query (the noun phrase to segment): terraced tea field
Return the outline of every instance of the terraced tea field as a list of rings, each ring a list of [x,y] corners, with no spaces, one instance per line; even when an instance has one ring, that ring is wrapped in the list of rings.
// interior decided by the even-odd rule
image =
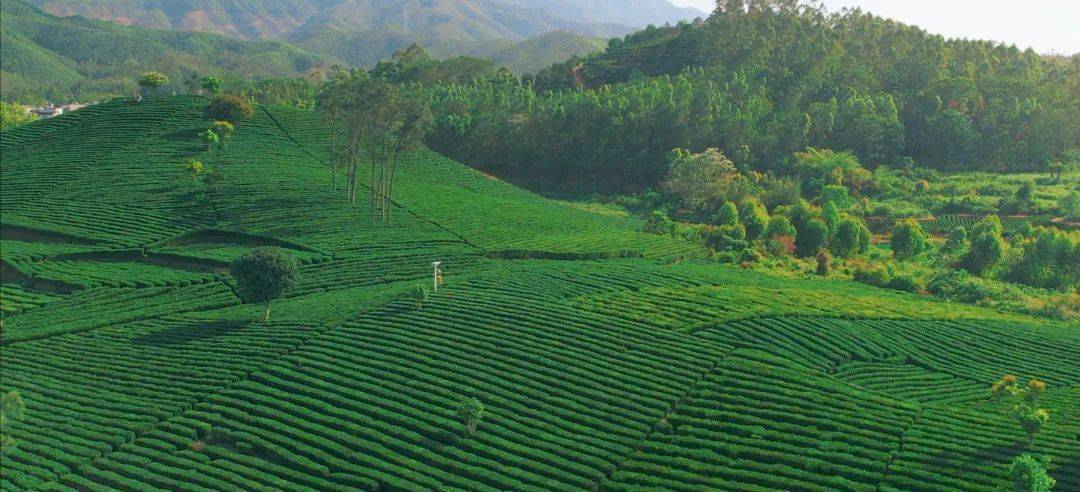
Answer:
[[[691,259],[695,246],[665,237],[642,234],[636,219],[597,214],[530,194],[424,150],[402,161],[393,224],[371,224],[363,195],[354,207],[330,184],[325,129],[310,112],[264,107],[239,125],[227,148],[208,153],[196,133],[207,124],[199,97],[163,97],[132,105],[116,101],[0,134],[2,159],[0,391],[18,390],[26,404],[26,417],[9,428],[17,444],[0,462],[1,490],[995,490],[1005,486],[1008,462],[1024,451],[1047,455],[1060,490],[1080,490],[1080,326],[942,302],[853,283],[784,279]],[[241,303],[224,268],[254,246],[286,247],[300,262],[300,280],[263,323],[259,306]],[[987,388],[1005,373],[1047,381],[1046,405],[1053,416],[1031,443]],[[430,261],[442,261],[446,284],[419,309],[405,294],[418,282],[430,282]],[[454,408],[471,396],[483,402],[487,413],[472,438],[464,437]],[[207,198],[181,164],[196,157],[225,177]]]

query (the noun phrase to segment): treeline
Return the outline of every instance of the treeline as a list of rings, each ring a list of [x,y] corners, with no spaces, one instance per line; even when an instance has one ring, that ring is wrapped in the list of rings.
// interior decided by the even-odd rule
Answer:
[[[677,147],[698,151],[718,147],[741,167],[776,171],[789,165],[794,152],[810,147],[852,151],[868,167],[915,164],[942,170],[1039,171],[1080,146],[1080,57],[1052,59],[993,42],[950,40],[858,11],[831,14],[791,1],[725,1],[707,21],[646,30],[610,42],[606,52],[586,60],[573,60],[521,81],[500,77],[462,85],[442,85],[431,89],[438,128],[429,140],[434,149],[487,169],[552,176],[565,183],[615,175],[619,184],[641,187],[655,183],[665,172],[664,153]]]

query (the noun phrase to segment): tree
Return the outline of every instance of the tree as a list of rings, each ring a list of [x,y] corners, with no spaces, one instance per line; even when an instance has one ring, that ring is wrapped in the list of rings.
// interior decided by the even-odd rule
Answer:
[[[227,121],[235,125],[242,119],[250,118],[254,113],[254,108],[249,100],[236,96],[227,94],[216,97],[205,109],[205,114],[209,117],[215,120],[222,120]]]
[[[740,215],[740,220],[746,229],[746,236],[748,240],[753,241],[762,237],[769,224],[770,217],[764,206],[755,200],[747,200],[743,205]]]
[[[423,305],[430,296],[431,292],[429,288],[424,283],[418,283],[410,292],[410,297],[416,304],[417,309],[422,309]]]
[[[244,302],[265,304],[264,321],[268,321],[272,301],[279,298],[298,278],[298,266],[294,257],[284,249],[276,247],[263,247],[254,249],[236,259],[230,267],[230,272],[237,285],[237,293]]]
[[[1071,219],[1080,219],[1080,191],[1073,190],[1059,200],[1059,208],[1064,216]]]
[[[12,423],[23,419],[25,415],[25,405],[18,392],[13,390],[0,397],[0,453],[6,452],[13,448],[17,442],[9,433],[9,428]]]
[[[235,130],[234,124],[228,121],[220,120],[213,123],[210,128],[212,130],[219,136],[220,144],[223,148],[229,138],[230,139]]]
[[[344,118],[347,134],[347,193],[350,203],[355,203],[358,189],[360,154],[364,154],[370,163],[370,217],[373,224],[379,216],[388,223],[392,220],[393,194],[397,166],[401,154],[418,149],[432,122],[432,117],[425,93],[417,86],[394,85],[381,78],[373,78],[362,72],[354,72],[334,89],[331,99],[324,99],[325,107],[335,115],[339,114]]]
[[[733,163],[721,152],[714,148],[710,148],[699,154],[694,154],[682,149],[675,149],[669,156],[670,165],[666,179],[662,184],[663,189],[688,208],[695,210],[703,210],[718,196],[721,182],[737,172]]]
[[[928,250],[931,246],[928,236],[916,220],[908,218],[897,222],[892,229],[891,244],[895,258],[899,260],[905,260],[913,258]]]
[[[829,242],[830,248],[835,255],[846,258],[855,256],[866,253],[869,247],[870,232],[866,225],[860,220],[851,217],[841,220]]]
[[[729,201],[725,201],[715,214],[712,222],[718,226],[736,226],[739,222],[739,212],[734,202]]]
[[[24,107],[16,103],[11,104],[0,102],[0,131],[8,130],[39,119],[38,114],[28,112]]]
[[[802,229],[797,230],[796,245],[796,254],[801,257],[810,257],[815,255],[827,245],[828,229],[825,223],[819,219],[811,219],[805,223]]]
[[[826,276],[829,274],[831,267],[831,261],[832,259],[829,253],[825,250],[821,250],[816,257],[817,267],[816,271],[817,275],[822,276]]]
[[[201,88],[214,95],[220,93],[222,85],[222,81],[216,77],[210,76],[205,76],[201,79],[200,84]]]
[[[654,210],[644,224],[644,232],[653,234],[668,235],[675,236],[677,231],[675,222],[669,218],[667,214],[661,210]]]
[[[1009,475],[1014,492],[1050,492],[1056,484],[1056,480],[1048,474],[1047,469],[1050,461],[1048,457],[1038,458],[1029,454],[1024,454],[1014,459],[1009,468]]]
[[[460,402],[457,408],[456,414],[459,420],[464,425],[466,438],[470,437],[474,435],[480,422],[484,418],[485,407],[477,398],[473,397],[464,400]]]
[[[208,151],[212,151],[214,146],[220,142],[220,138],[216,132],[212,129],[207,129],[199,134],[199,135],[203,142],[207,144],[208,148]]]
[[[952,252],[961,252],[967,247],[968,237],[968,232],[966,228],[962,226],[957,226],[950,232],[945,245],[946,249]]]
[[[1016,377],[1012,375],[1005,375],[991,386],[991,391],[996,401],[1007,397],[1012,416],[1016,419],[1027,435],[1028,446],[1032,445],[1035,435],[1050,418],[1048,410],[1040,407],[1040,399],[1046,388],[1046,383],[1036,379],[1031,379],[1026,386],[1018,383]]]
[[[1006,245],[1002,235],[1003,228],[999,218],[991,214],[973,227],[973,238],[968,253],[961,260],[961,266],[973,274],[981,275],[987,272],[999,263],[1005,253]]]
[[[203,168],[203,163],[200,161],[195,159],[191,159],[184,166],[186,171],[191,174],[193,179],[197,179],[198,175],[202,172]]]
[[[159,88],[169,84],[169,80],[167,76],[159,72],[150,71],[152,72],[146,72],[140,75],[137,80],[137,84],[141,87],[156,92]]]

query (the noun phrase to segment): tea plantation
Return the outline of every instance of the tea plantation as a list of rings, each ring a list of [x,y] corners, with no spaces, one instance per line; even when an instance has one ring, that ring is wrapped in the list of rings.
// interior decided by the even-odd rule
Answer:
[[[116,100],[0,134],[2,161],[0,391],[17,390],[25,402],[25,417],[9,425],[16,445],[2,457],[0,490],[996,490],[1008,485],[1008,464],[1023,452],[1048,456],[1059,489],[1080,491],[1080,327],[843,282],[779,278],[695,259],[696,246],[664,236],[644,234],[635,219],[596,214],[523,191],[426,150],[406,155],[400,165],[392,224],[371,224],[365,195],[350,206],[342,189],[333,190],[327,158],[328,130],[312,112],[265,106],[240,123],[225,148],[209,151],[196,135],[210,123],[201,115],[206,99],[179,96],[147,99],[136,105]],[[226,272],[229,262],[258,245],[284,247],[300,262],[300,279],[263,323],[260,306],[241,303]],[[1044,380],[1050,420],[1030,442],[988,387],[1003,374]],[[475,434],[466,439],[455,413],[458,402],[475,396],[487,410]],[[446,283],[419,308],[406,294],[418,282],[431,282],[431,261],[441,261]],[[183,167],[195,158],[224,178],[210,191]]]

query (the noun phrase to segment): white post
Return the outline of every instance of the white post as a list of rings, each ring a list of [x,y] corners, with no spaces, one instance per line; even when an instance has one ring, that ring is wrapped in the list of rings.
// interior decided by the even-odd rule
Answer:
[[[441,261],[436,261],[431,263],[434,269],[433,278],[434,291],[438,291],[438,279],[440,271],[439,268]]]

